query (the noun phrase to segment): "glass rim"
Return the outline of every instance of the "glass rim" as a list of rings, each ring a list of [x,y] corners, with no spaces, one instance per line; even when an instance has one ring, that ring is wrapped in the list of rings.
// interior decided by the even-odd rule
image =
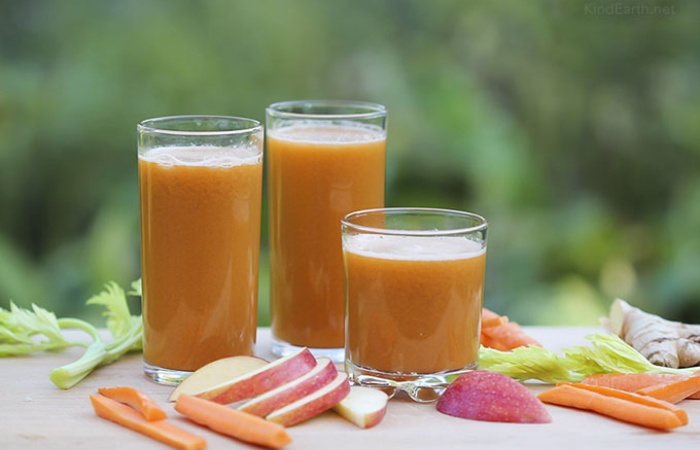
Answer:
[[[315,119],[371,119],[383,117],[387,115],[387,110],[386,106],[378,103],[361,101],[347,100],[338,100],[328,99],[326,100],[297,100],[278,102],[270,104],[266,109],[267,114],[276,118]],[[283,109],[294,106],[302,106],[313,107],[328,106],[351,107],[357,108],[361,112],[349,113],[338,113],[334,114],[324,113],[300,113],[287,111]]]
[[[488,221],[482,216],[475,213],[452,209],[443,208],[421,207],[384,207],[359,210],[346,214],[341,220],[342,227],[349,227],[355,230],[378,234],[395,235],[428,236],[439,236],[468,234],[487,230],[488,226]],[[357,224],[350,221],[354,218],[377,213],[383,213],[406,214],[413,213],[430,214],[455,217],[475,220],[478,224],[470,226],[450,228],[438,230],[434,229],[428,230],[399,229],[383,228]]]
[[[137,130],[141,132],[155,133],[159,134],[178,136],[219,136],[243,134],[258,132],[263,132],[263,124],[259,121],[245,117],[218,115],[173,115],[146,119],[137,124]],[[224,120],[234,122],[245,123],[245,126],[228,129],[218,130],[209,130],[205,131],[199,130],[178,130],[170,129],[157,125],[177,121],[186,121],[205,120],[211,121],[216,120]]]

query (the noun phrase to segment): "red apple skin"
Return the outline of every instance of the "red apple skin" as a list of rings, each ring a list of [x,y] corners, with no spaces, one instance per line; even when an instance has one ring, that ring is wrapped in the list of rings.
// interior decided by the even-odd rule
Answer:
[[[266,417],[267,420],[278,423],[286,427],[292,426],[316,416],[332,408],[350,393],[350,386],[346,372],[338,372],[334,380],[319,390],[295,402],[273,412]]]
[[[260,417],[264,417],[272,412],[311,394],[331,382],[336,378],[338,372],[335,366],[330,359],[324,358],[319,358],[316,366],[309,372],[296,379],[284,384],[273,390],[252,399],[237,408],[240,410]]]
[[[437,410],[445,414],[466,419],[497,422],[530,423],[551,423],[551,417],[542,402],[522,384],[502,374],[483,370],[475,370],[459,376],[445,391],[437,403]]]
[[[287,357],[274,361],[267,365],[203,392],[196,396],[221,404],[228,404],[251,398],[269,391],[301,376],[313,369],[317,362],[315,358],[307,347],[300,351]]]

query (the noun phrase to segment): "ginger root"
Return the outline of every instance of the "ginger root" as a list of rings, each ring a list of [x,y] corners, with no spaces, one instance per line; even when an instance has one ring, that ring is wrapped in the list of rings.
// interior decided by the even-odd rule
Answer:
[[[691,367],[700,364],[700,325],[693,325],[667,320],[659,316],[648,313],[630,305],[622,299],[615,299],[611,306],[610,315],[606,323],[612,331],[647,358],[652,363],[656,365],[673,368]]]

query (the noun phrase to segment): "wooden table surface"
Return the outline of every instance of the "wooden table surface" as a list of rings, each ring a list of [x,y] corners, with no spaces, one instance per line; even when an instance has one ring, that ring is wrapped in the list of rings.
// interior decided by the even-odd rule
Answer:
[[[569,449],[675,449],[695,447],[700,443],[700,401],[686,401],[681,404],[688,412],[690,424],[669,432],[658,432],[620,422],[595,414],[547,405],[554,420],[549,424],[512,424],[471,421],[447,416],[437,412],[434,404],[418,404],[402,397],[391,399],[385,420],[373,429],[361,430],[330,411],[288,430],[294,441],[286,448],[290,450],[328,448],[335,450],[406,449],[467,449],[516,448],[521,450],[558,448]],[[51,369],[72,361],[80,355],[80,350],[76,349],[56,354],[42,354],[25,357],[0,359],[0,449],[165,449],[169,447],[95,416],[88,398],[99,387],[126,385],[143,390],[164,406],[176,423],[206,437],[209,449],[235,449],[256,448],[216,434],[191,423],[175,412],[167,400],[172,388],[155,384],[142,375],[141,354],[132,354],[111,365],[100,368],[70,390],[60,390],[51,383],[48,376]],[[551,350],[586,343],[585,335],[599,329],[580,327],[526,327],[527,331]],[[258,330],[257,355],[271,360],[269,329]],[[538,392],[547,387],[539,384],[527,384],[532,391]]]

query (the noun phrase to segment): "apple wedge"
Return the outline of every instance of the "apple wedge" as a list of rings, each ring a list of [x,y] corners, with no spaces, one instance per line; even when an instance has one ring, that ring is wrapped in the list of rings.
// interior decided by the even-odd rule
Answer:
[[[261,417],[265,417],[270,413],[304,397],[320,389],[335,379],[338,372],[335,366],[331,360],[327,358],[319,358],[315,367],[304,375],[265,393],[251,399],[237,408],[240,410]]]
[[[194,372],[189,376],[173,390],[168,400],[173,403],[182,394],[194,395],[211,387],[216,386],[269,364],[269,362],[264,359],[252,356],[244,356],[242,355],[223,358],[207,364]]]
[[[549,423],[552,419],[542,402],[525,386],[503,374],[482,370],[475,370],[461,375],[447,387],[445,391],[438,401],[436,407],[439,412],[460,418],[484,421],[520,423]]]
[[[294,402],[274,411],[265,417],[267,420],[278,423],[286,427],[300,423],[330,409],[347,396],[350,391],[350,386],[346,372],[338,372],[332,381],[319,389],[304,397]]]
[[[382,420],[385,415],[389,398],[387,394],[377,389],[363,386],[351,386],[349,394],[346,397],[333,407],[334,411],[347,420],[363,429],[370,428],[378,424]]]
[[[285,357],[278,359],[259,368],[215,386],[203,390],[195,394],[198,397],[222,404],[228,404],[251,398],[264,393],[301,376],[313,369],[318,362],[308,348],[303,348]]]

